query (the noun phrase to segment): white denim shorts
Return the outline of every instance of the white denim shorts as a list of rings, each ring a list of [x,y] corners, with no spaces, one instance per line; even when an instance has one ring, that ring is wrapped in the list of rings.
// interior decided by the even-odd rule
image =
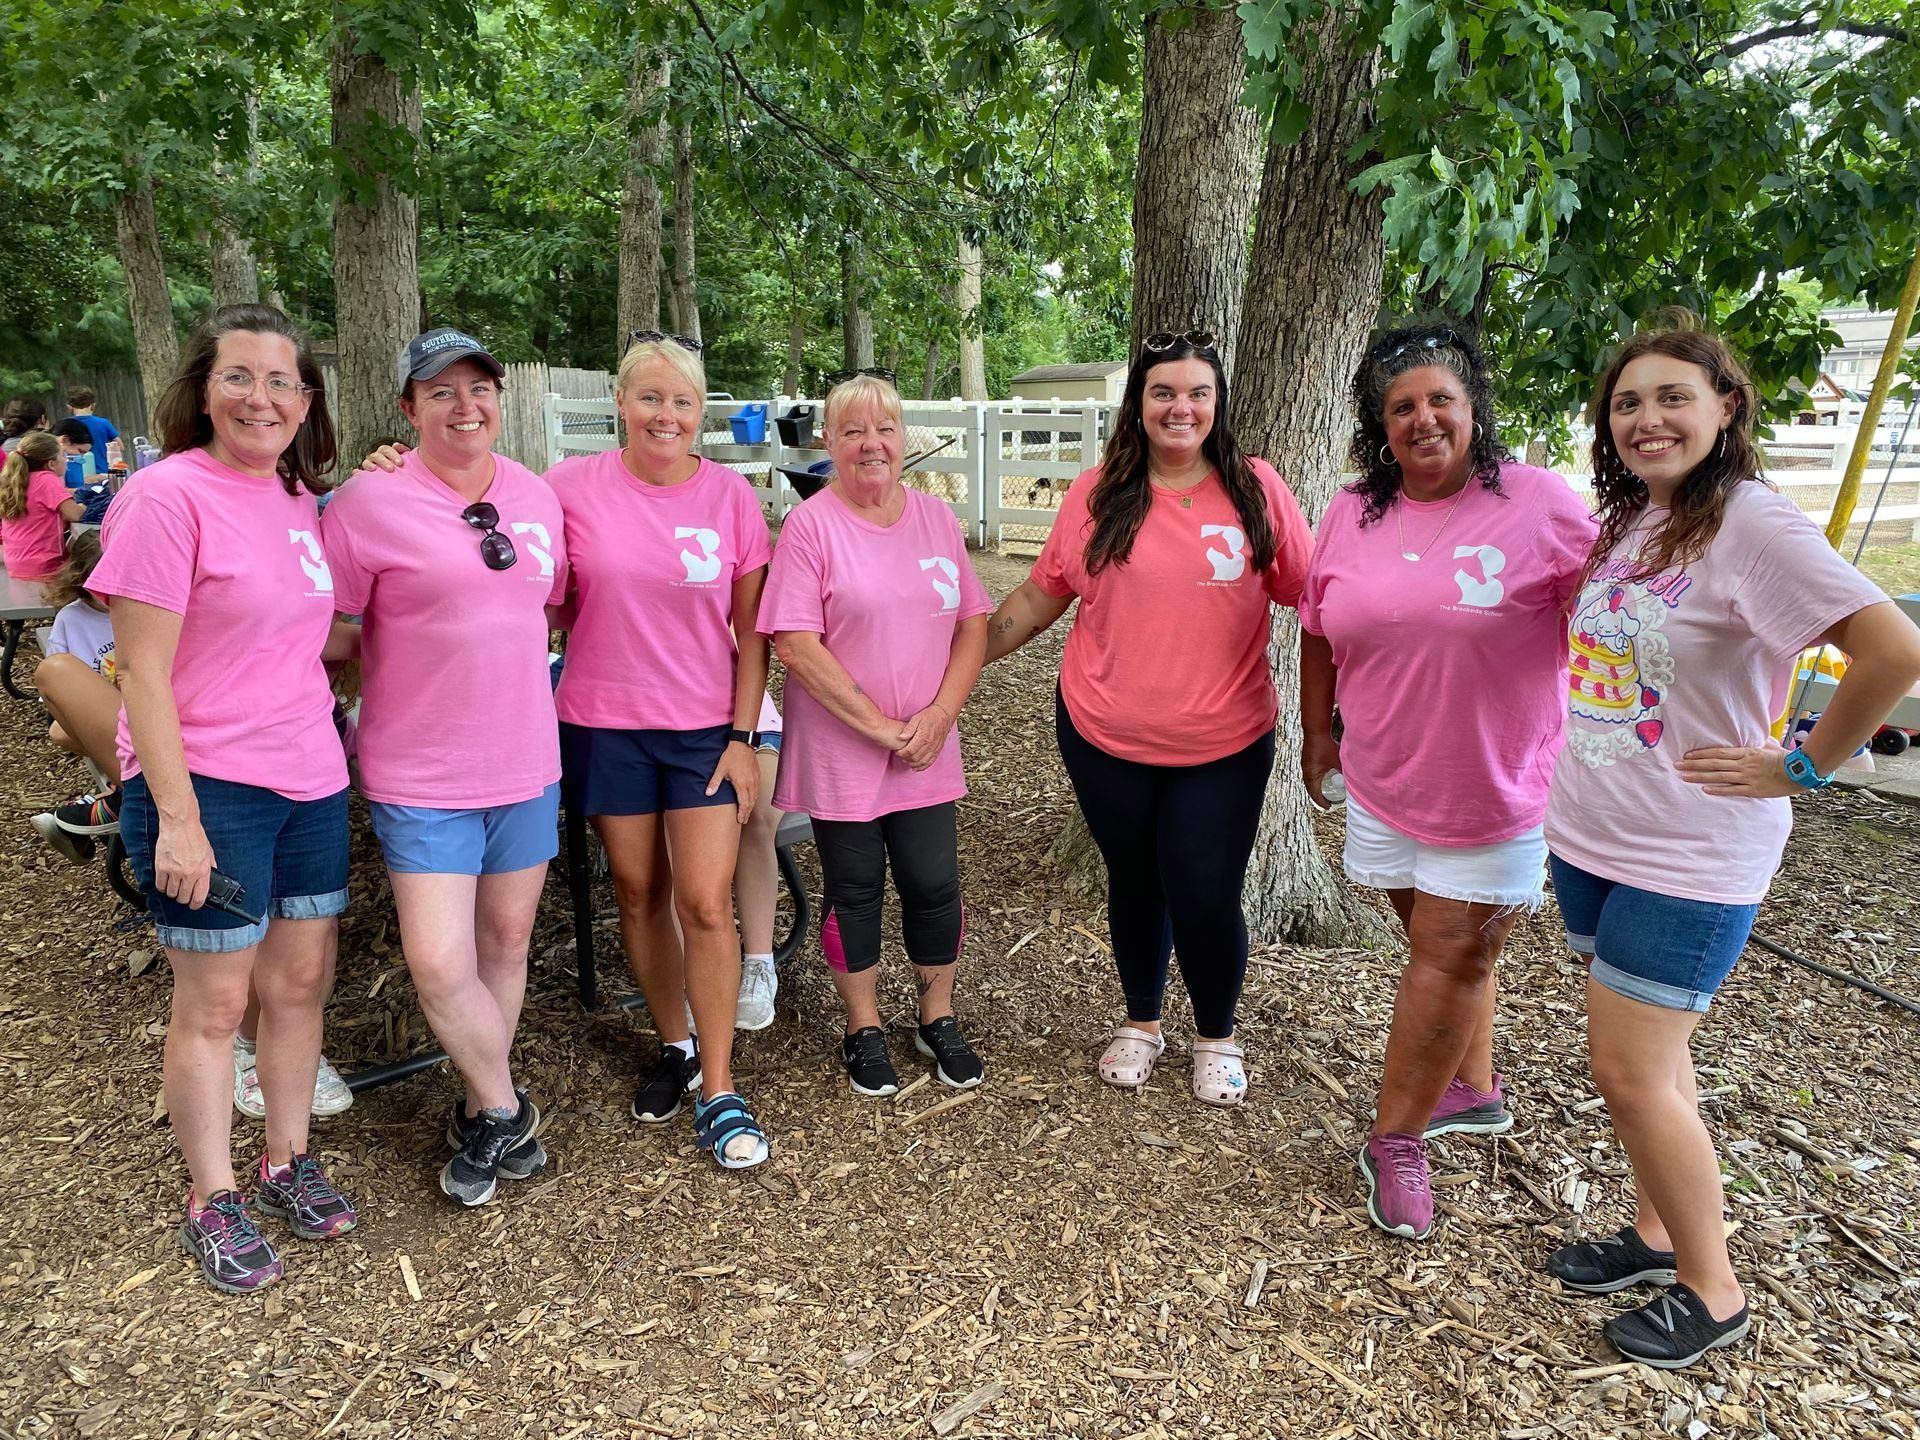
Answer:
[[[1507,840],[1482,846],[1452,847],[1424,843],[1400,832],[1366,810],[1350,793],[1346,804],[1346,834],[1343,859],[1345,873],[1354,883],[1382,889],[1415,889],[1440,898],[1533,910],[1543,903],[1547,854],[1542,825]]]

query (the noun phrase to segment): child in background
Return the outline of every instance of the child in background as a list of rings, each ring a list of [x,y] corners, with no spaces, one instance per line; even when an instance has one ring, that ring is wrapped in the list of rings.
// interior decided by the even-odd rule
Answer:
[[[782,719],[770,695],[764,695],[753,742],[761,780],[755,810],[742,832],[733,885],[743,953],[741,986],[736,1014],[736,1029],[751,1030],[765,1029],[774,1022],[777,980],[773,956],[773,941],[779,882],[775,838],[781,814],[771,804],[782,738]]]
[[[118,430],[110,420],[93,412],[97,397],[93,388],[82,384],[70,385],[66,393],[67,404],[73,418],[84,424],[93,437],[94,473],[104,475],[120,457],[120,438]]]
[[[77,490],[88,484],[100,472],[95,465],[93,435],[82,421],[70,417],[60,421],[52,427],[52,432],[59,441],[65,462],[64,477],[68,488]]]
[[[98,533],[86,530],[75,535],[65,563],[48,585],[48,602],[58,607],[44,658],[35,670],[35,683],[52,717],[48,735],[54,744],[91,762],[111,787],[100,798],[88,795],[55,810],[34,815],[31,824],[51,847],[77,864],[92,861],[97,838],[117,830],[120,792],[115,736],[121,701],[115,681],[113,632],[105,605],[84,588],[101,555]]]
[[[46,431],[28,431],[0,468],[0,549],[4,550],[7,571],[16,580],[46,581],[54,577],[65,561],[65,526],[82,518],[83,506],[73,499],[61,475],[64,464],[61,442]]]

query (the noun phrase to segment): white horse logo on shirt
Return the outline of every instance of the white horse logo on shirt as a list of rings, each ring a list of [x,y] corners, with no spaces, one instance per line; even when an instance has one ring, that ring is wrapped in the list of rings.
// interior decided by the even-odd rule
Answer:
[[[549,549],[552,542],[547,528],[542,522],[512,522],[510,528],[516,535],[531,536],[527,548],[539,564],[539,578],[551,580],[555,571],[555,563]]]
[[[929,579],[942,601],[942,613],[953,611],[958,608],[961,597],[958,566],[948,557],[933,557],[919,560],[919,566],[922,571],[938,570],[940,575],[930,575]]]
[[[1217,582],[1229,582],[1238,580],[1244,574],[1246,566],[1245,548],[1246,536],[1237,526],[1210,524],[1202,527],[1200,532],[1203,539],[1219,535],[1228,547],[1229,553],[1223,554],[1209,546],[1205,550],[1213,571],[1212,579]]]
[[[674,534],[675,540],[692,539],[701,549],[700,555],[683,548],[678,554],[685,568],[687,581],[691,583],[710,583],[718,578],[722,567],[718,552],[720,538],[716,530],[700,527],[676,527]]]
[[[329,568],[318,540],[311,531],[289,529],[289,542],[304,547],[306,554],[297,557],[301,568],[314,588],[314,593],[331,593],[334,588]]]
[[[1455,560],[1478,558],[1484,579],[1476,579],[1465,567],[1456,571],[1453,577],[1460,590],[1460,604],[1468,607],[1490,609],[1498,606],[1504,596],[1504,584],[1497,577],[1506,567],[1506,558],[1502,550],[1490,545],[1462,545],[1455,548],[1454,555]]]

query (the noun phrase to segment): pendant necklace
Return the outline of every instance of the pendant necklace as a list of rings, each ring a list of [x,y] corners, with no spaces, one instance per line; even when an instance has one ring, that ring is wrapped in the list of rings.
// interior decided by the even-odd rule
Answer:
[[[1416,563],[1437,544],[1467,492],[1468,486],[1463,486],[1443,520],[1441,525],[1427,545],[1417,552],[1408,549],[1404,533],[1404,506],[1395,507],[1396,526],[1402,557],[1406,561]],[[1403,489],[1401,499],[1406,499]]]
[[[1199,484],[1204,482],[1206,475],[1202,476],[1201,480],[1183,491],[1174,489],[1149,471],[1149,482],[1166,493],[1178,496],[1182,508],[1191,510],[1193,501],[1193,491],[1197,489]]]

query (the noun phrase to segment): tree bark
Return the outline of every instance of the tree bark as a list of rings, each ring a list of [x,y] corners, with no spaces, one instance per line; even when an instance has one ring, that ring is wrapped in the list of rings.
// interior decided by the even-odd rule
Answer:
[[[873,367],[874,363],[873,317],[866,307],[859,240],[850,232],[843,236],[841,248],[842,307],[844,368],[851,370]]]
[[[620,216],[616,353],[624,352],[628,335],[636,330],[659,330],[662,223],[659,172],[666,158],[668,143],[666,119],[659,111],[670,81],[671,65],[667,53],[640,44],[636,49],[627,89],[625,109],[628,143]]]
[[[1181,6],[1183,25],[1170,26],[1166,10],[1146,22],[1140,139],[1133,200],[1134,268],[1131,341],[1135,352],[1144,333],[1200,327],[1214,331],[1222,361],[1231,370],[1247,270],[1248,244],[1259,177],[1262,127],[1256,113],[1241,103],[1246,57],[1241,24],[1233,7],[1217,8],[1202,1]]]
[[[1370,46],[1345,45],[1336,18],[1313,26],[1303,86],[1312,123],[1296,144],[1267,150],[1232,400],[1232,422],[1243,450],[1269,458],[1284,475],[1310,520],[1317,522],[1338,483],[1353,422],[1347,393],[1381,300],[1383,242],[1380,197],[1354,195],[1348,183],[1365,163],[1346,159],[1370,128],[1379,61]],[[1261,940],[1330,945],[1384,934],[1373,913],[1357,903],[1315,844],[1309,803],[1299,773],[1298,622],[1289,611],[1276,622],[1269,652],[1280,702],[1276,764],[1265,795],[1261,833],[1244,891],[1249,927]]]
[[[675,323],[676,332],[697,340],[702,338],[696,286],[694,151],[691,121],[683,118],[674,130],[673,256],[672,276]]]
[[[116,229],[120,256],[126,279],[139,370],[149,418],[157,413],[159,402],[178,367],[179,348],[157,224],[152,181],[144,177],[131,180],[116,198]]]
[[[958,247],[958,273],[954,288],[953,304],[960,317],[960,395],[964,401],[984,401],[988,399],[984,352],[984,336],[981,324],[983,256],[981,245],[962,231]]]
[[[257,261],[250,242],[231,222],[223,203],[215,205],[210,226],[209,247],[210,287],[214,309],[234,304],[259,302],[260,292]],[[257,178],[258,99],[250,95],[247,104],[248,126],[246,159],[241,172],[243,182],[250,187]],[[216,167],[225,186],[232,182],[224,167]]]
[[[940,337],[937,331],[929,336],[928,345],[923,372],[922,402],[931,402],[935,396],[941,345]]]
[[[417,147],[421,130],[420,94],[378,55],[362,49],[351,27],[336,30],[331,63],[332,143],[343,170],[341,192],[334,205],[334,275],[339,356],[335,419],[342,465],[351,470],[367,452],[388,439],[411,434],[398,406],[393,379],[394,357],[418,331],[420,295],[417,255],[417,202],[384,165],[401,136]]]
[[[805,316],[797,301],[790,310],[785,371],[783,377],[783,393],[790,397],[800,394],[801,375],[804,359],[804,346],[806,331]]]

